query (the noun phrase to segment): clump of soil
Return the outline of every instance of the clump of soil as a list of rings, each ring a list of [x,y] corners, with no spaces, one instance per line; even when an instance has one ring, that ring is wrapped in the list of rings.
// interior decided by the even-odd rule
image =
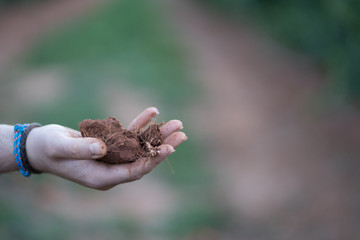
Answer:
[[[82,137],[92,137],[101,139],[107,145],[107,154],[102,158],[97,160],[104,162],[114,164],[133,162],[142,157],[153,157],[159,154],[159,147],[163,141],[160,131],[160,125],[156,123],[151,123],[147,129],[138,129],[131,131],[123,128],[119,120],[113,117],[110,117],[104,120],[96,120],[86,119],[79,123],[79,127]]]

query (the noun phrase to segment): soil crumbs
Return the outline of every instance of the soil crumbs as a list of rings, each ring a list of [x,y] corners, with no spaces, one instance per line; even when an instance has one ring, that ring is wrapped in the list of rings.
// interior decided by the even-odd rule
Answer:
[[[79,127],[82,137],[92,137],[100,139],[107,145],[107,154],[102,158],[98,159],[99,161],[114,164],[134,162],[141,157],[153,157],[159,155],[159,146],[162,144],[163,140],[160,130],[161,124],[153,123],[148,126],[148,128],[144,129],[129,130],[122,128],[121,122],[117,119],[113,117],[110,117],[104,120],[98,120],[86,119],[79,123]]]

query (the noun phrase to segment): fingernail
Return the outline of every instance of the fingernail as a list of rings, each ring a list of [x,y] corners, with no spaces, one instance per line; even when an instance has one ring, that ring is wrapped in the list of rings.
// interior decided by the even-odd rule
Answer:
[[[159,110],[155,107],[154,107],[156,111],[155,110],[157,116],[158,115],[160,114]]]
[[[159,115],[159,110],[155,107],[149,107],[151,108],[147,108],[152,111],[157,115]]]
[[[98,157],[103,155],[104,153],[104,146],[98,142],[92,142],[94,143],[90,144],[90,150],[92,157]]]
[[[171,145],[169,148],[169,152],[171,153],[175,152],[175,150]]]

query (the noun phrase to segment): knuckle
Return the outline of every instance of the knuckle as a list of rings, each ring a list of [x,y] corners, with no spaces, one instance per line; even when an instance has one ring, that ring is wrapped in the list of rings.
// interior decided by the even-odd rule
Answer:
[[[178,132],[178,138],[181,143],[187,140],[188,138],[184,132]]]
[[[181,139],[185,137],[185,133],[183,132],[175,132],[174,135],[176,138],[181,138]]]
[[[78,145],[76,144],[67,144],[69,145],[65,146],[65,148],[70,156],[77,156],[79,154],[80,150]]]
[[[170,124],[176,126],[176,127],[181,126],[182,126],[182,122],[180,120],[172,119],[174,120],[170,120],[169,123]]]
[[[63,141],[60,145],[59,147],[59,151],[61,151],[65,153],[64,155],[65,155],[72,158],[77,158],[79,155],[81,151],[79,144],[72,142]]]

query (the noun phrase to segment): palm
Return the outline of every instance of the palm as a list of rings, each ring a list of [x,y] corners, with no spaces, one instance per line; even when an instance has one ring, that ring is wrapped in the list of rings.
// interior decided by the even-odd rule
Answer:
[[[41,158],[47,165],[38,165],[46,171],[78,183],[92,188],[104,190],[112,187],[118,184],[127,182],[139,179],[143,176],[148,173],[168,155],[172,153],[177,146],[187,139],[186,135],[180,131],[182,128],[182,123],[177,120],[173,120],[166,123],[161,129],[161,133],[164,139],[163,143],[159,148],[161,153],[155,157],[147,157],[138,159],[136,162],[116,165],[106,164],[89,158],[88,148],[83,148],[79,147],[83,142],[89,145],[89,141],[98,141],[90,138],[81,138],[81,133],[75,130],[57,125],[50,125],[42,127],[42,132],[46,133],[46,137],[42,138],[43,143],[38,143],[38,145],[52,145],[53,150],[37,157],[37,159]],[[145,127],[157,114],[157,108],[148,108],[136,117],[128,126],[128,130],[132,130]],[[77,142],[77,144],[70,144],[73,142]]]

